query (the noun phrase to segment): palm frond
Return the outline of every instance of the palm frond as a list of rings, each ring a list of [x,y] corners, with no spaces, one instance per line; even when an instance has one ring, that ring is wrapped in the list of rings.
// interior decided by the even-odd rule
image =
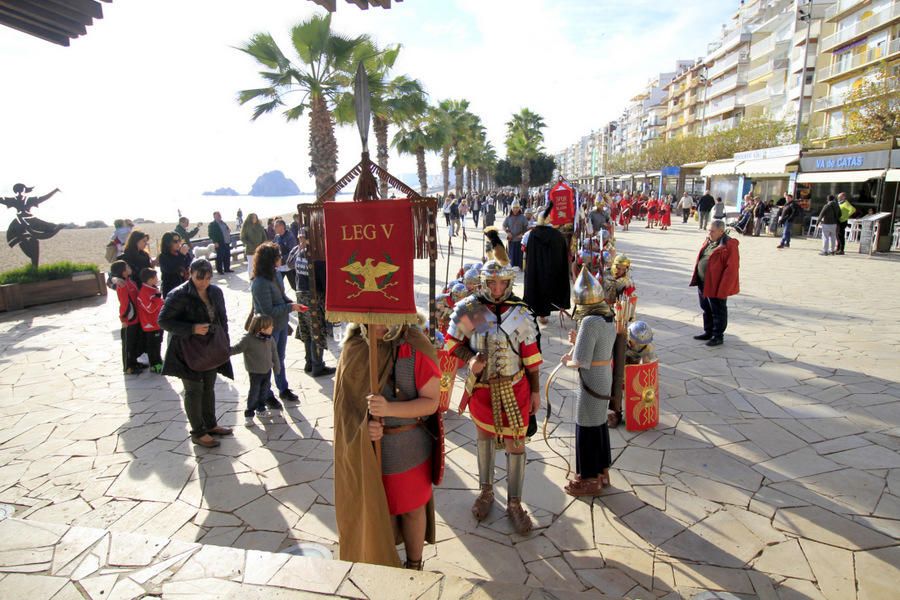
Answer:
[[[261,97],[268,98],[275,98],[277,95],[276,89],[270,87],[268,88],[261,88],[238,91],[238,102],[242,105],[250,101]]]
[[[280,49],[271,34],[267,33],[259,33],[253,35],[248,42],[236,48],[248,54],[264,65],[272,69],[282,69],[289,65],[289,62]]]
[[[281,101],[278,97],[268,102],[262,103],[254,107],[253,113],[250,120],[256,120],[264,114],[271,112],[283,103]]]

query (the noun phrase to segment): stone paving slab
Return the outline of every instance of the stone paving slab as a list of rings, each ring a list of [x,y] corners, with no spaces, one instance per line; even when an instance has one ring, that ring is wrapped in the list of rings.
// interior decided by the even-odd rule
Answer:
[[[561,492],[567,465],[538,438],[529,443],[525,501],[538,526],[529,537],[514,535],[504,514],[505,463],[497,459],[498,507],[491,519],[476,524],[469,511],[476,486],[473,428],[466,418],[447,414],[447,475],[437,492],[438,543],[425,549],[426,566],[444,587],[409,588],[422,597],[501,596],[525,598],[543,588],[626,597],[684,597],[704,589],[775,598],[889,598],[900,573],[900,375],[898,371],[900,288],[896,259],[817,256],[817,242],[799,239],[786,254],[775,250],[772,238],[741,238],[741,295],[729,300],[730,322],[725,346],[709,349],[690,338],[701,326],[696,294],[687,284],[702,234],[678,223],[669,233],[638,228],[619,235],[618,247],[632,258],[639,299],[638,314],[654,328],[661,362],[662,415],[653,432],[611,431],[614,458],[613,487],[597,500],[574,500]],[[264,596],[276,576],[283,598],[325,593],[378,597],[380,576],[361,566],[323,577],[315,590],[295,585],[294,559],[278,552],[301,541],[318,542],[337,552],[332,479],[332,383],[303,375],[301,344],[289,342],[287,372],[302,401],[252,429],[240,428],[217,449],[204,450],[189,443],[178,382],[147,373],[126,379],[121,373],[113,299],[80,300],[0,316],[0,501],[15,506],[17,518],[2,527],[36,526],[27,535],[0,536],[0,590],[31,590],[64,598],[124,596],[153,584],[165,597],[203,598],[214,579],[219,597]],[[553,385],[549,443],[572,463],[575,378],[566,373]],[[248,378],[236,360],[237,380],[217,382],[217,410],[223,425],[239,424]],[[250,306],[245,273],[221,277],[234,332]],[[541,333],[547,373],[565,351],[566,324],[554,317]],[[237,554],[269,578],[241,579],[229,564]],[[168,546],[134,548],[117,540],[166,539]],[[452,255],[453,267],[480,257]],[[469,250],[480,248],[480,235],[471,230]],[[426,306],[425,287],[417,285],[419,306]],[[331,343],[326,358],[332,365],[339,348]]]

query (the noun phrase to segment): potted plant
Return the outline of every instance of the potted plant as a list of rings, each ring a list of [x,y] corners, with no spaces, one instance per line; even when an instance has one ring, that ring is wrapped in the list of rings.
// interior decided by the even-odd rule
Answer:
[[[0,311],[18,310],[26,307],[98,295],[106,296],[107,291],[104,275],[96,264],[63,261],[39,266],[27,266],[0,273]]]

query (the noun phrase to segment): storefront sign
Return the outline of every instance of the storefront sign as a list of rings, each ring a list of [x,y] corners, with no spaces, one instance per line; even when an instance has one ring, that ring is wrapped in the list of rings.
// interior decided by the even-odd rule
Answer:
[[[680,175],[681,168],[677,166],[672,166],[668,167],[663,167],[661,171],[662,176],[676,176]]]
[[[864,152],[845,154],[814,156],[805,156],[801,158],[800,165],[801,172],[840,171],[859,170],[882,169],[887,168],[889,151],[883,149],[882,151]]]
[[[790,156],[798,157],[801,149],[799,144],[792,144],[783,146],[749,151],[737,153],[733,155],[733,159],[737,161],[745,161],[778,158]]]

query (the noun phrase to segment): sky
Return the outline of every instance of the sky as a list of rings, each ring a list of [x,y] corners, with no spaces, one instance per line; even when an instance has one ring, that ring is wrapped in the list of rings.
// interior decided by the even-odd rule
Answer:
[[[14,182],[30,184],[41,194],[59,186],[63,193],[40,208],[40,216],[52,220],[56,201],[77,202],[86,220],[120,214],[123,203],[138,206],[159,199],[192,199],[204,191],[227,186],[245,194],[261,173],[279,168],[306,192],[315,190],[309,169],[307,118],[288,123],[278,112],[250,121],[251,107],[237,104],[236,91],[262,85],[254,59],[234,48],[257,32],[271,32],[285,53],[293,57],[288,36],[289,27],[323,10],[308,0],[154,0],[150,2],[116,0],[103,4],[104,15],[67,49],[0,26],[0,80],[5,86],[0,113],[0,196],[11,196]],[[361,10],[340,0],[331,27],[347,35],[369,33],[379,45],[399,43],[403,46],[395,71],[420,79],[434,102],[447,98],[465,98],[487,127],[488,135],[502,157],[505,121],[526,106],[544,117],[546,149],[553,154],[619,115],[627,100],[640,91],[653,74],[674,70],[675,60],[700,57],[738,5],[738,0],[627,0],[406,0],[389,10]],[[341,174],[358,161],[360,148],[357,131],[345,126],[337,131]],[[415,160],[392,154],[388,168],[396,174],[415,173]],[[437,156],[428,157],[429,174],[440,171]]]

